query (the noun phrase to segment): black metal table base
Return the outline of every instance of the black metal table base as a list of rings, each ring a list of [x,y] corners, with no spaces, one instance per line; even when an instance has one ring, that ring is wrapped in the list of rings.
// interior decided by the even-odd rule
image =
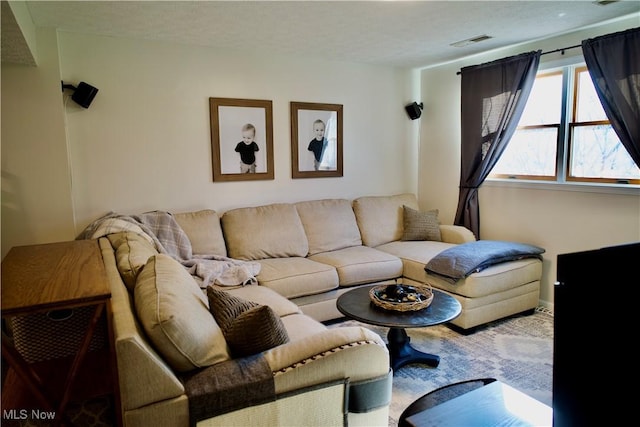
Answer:
[[[391,367],[394,372],[403,366],[412,363],[422,363],[432,367],[438,367],[440,360],[440,356],[422,352],[417,350],[410,345],[410,338],[407,334],[404,328],[390,328],[387,335],[389,352],[391,361]]]

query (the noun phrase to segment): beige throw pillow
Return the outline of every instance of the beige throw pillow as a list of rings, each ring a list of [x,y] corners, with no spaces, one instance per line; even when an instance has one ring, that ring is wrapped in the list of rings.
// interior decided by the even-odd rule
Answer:
[[[427,240],[432,241],[441,241],[440,223],[439,222],[438,215],[439,211],[437,209],[423,212],[413,209],[405,205],[403,208],[403,224],[404,228],[402,240],[407,241],[414,241],[418,240],[423,241]]]
[[[210,286],[207,289],[210,310],[213,316],[220,326],[233,356],[238,357],[253,355],[285,343],[289,341],[288,334],[280,318],[269,306],[257,304],[234,296],[226,292],[217,290]]]
[[[152,243],[137,233],[129,232],[113,233],[107,236],[115,250],[118,270],[129,292],[133,292],[138,275],[147,262],[150,257],[159,254]]]
[[[224,336],[219,326],[209,312],[207,298],[194,279],[181,264],[167,255],[161,254],[151,257],[138,276],[134,292],[135,309],[139,320],[153,345],[172,368],[179,372],[184,372],[222,362],[230,359]]]

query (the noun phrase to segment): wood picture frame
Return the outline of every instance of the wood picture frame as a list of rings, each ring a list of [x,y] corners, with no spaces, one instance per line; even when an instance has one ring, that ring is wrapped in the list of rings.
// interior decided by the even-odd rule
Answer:
[[[291,138],[292,178],[343,177],[343,104],[333,104],[298,102],[290,102],[291,124]]]
[[[218,182],[258,180],[274,180],[273,139],[273,124],[272,101],[268,100],[260,100],[225,98],[209,98],[210,110],[213,181]]]

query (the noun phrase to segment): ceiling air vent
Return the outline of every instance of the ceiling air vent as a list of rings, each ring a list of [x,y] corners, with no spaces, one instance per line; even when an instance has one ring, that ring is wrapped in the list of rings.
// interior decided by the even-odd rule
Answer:
[[[486,40],[493,38],[492,36],[485,35],[481,35],[472,38],[456,42],[451,44],[451,46],[456,47],[462,47],[466,46]]]

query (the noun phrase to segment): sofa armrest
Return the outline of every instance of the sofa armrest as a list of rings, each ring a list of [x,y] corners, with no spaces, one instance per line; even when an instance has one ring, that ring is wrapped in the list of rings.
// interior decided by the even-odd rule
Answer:
[[[361,381],[380,377],[386,375],[389,370],[389,356],[387,348],[380,336],[368,329],[357,326],[332,328],[266,351],[264,355],[275,376],[276,393],[280,393],[294,390],[334,380],[348,378],[353,382]]]
[[[475,241],[476,239],[474,234],[468,229],[466,227],[454,225],[440,225],[441,237],[443,242],[448,243],[458,244]]]
[[[111,292],[112,320],[116,351],[121,399],[123,410],[129,410],[184,395],[184,387],[171,369],[147,342],[144,338],[144,333],[134,318],[131,300],[130,296],[118,272],[113,249],[107,238],[100,238],[100,245]]]

